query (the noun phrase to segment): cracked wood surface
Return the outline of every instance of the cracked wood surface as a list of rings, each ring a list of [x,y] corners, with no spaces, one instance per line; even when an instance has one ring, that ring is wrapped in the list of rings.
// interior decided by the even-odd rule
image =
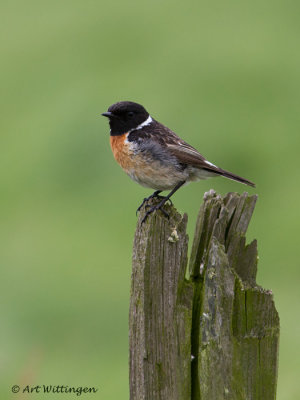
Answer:
[[[129,324],[130,352],[130,400],[217,400],[221,399],[252,400],[270,400],[276,398],[276,389],[278,362],[279,318],[274,305],[272,293],[259,287],[255,280],[257,268],[257,244],[255,240],[247,246],[245,236],[255,205],[257,197],[244,194],[229,193],[224,198],[211,191],[205,194],[198,216],[189,264],[189,275],[187,279],[187,261],[188,239],[186,234],[187,216],[182,216],[171,206],[165,206],[170,215],[169,221],[158,211],[141,226],[141,221],[145,212],[144,208],[140,215],[134,241]]]

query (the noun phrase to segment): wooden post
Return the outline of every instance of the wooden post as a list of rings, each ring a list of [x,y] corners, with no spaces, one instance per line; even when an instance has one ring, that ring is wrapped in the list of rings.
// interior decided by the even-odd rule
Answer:
[[[166,206],[170,216],[169,221],[158,211],[141,224],[145,209],[140,214],[134,242],[129,324],[130,350],[130,400],[217,400],[223,399],[238,400],[272,400],[276,398],[276,389],[278,362],[279,318],[274,305],[272,293],[259,287],[255,281],[258,257],[256,240],[246,246],[245,234],[252,215],[257,197],[230,193],[223,198],[211,191],[206,193],[198,217],[189,265],[189,274],[187,274],[187,261],[188,239],[186,234],[187,216],[182,216],[170,205]]]

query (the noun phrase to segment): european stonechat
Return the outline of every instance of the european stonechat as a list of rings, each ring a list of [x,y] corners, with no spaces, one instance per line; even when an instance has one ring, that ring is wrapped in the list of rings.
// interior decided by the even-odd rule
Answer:
[[[110,142],[113,154],[116,160],[127,174],[135,181],[145,187],[155,189],[154,193],[143,201],[137,212],[148,199],[156,197],[162,201],[148,210],[142,222],[154,211],[160,209],[167,216],[166,212],[162,207],[180,187],[190,182],[217,176],[223,176],[255,188],[255,184],[248,180],[220,168],[208,161],[194,148],[184,141],[171,130],[151,117],[143,106],[134,102],[122,101],[112,105],[102,115],[109,118],[110,132]],[[165,197],[158,195],[164,190],[171,190],[169,194]]]

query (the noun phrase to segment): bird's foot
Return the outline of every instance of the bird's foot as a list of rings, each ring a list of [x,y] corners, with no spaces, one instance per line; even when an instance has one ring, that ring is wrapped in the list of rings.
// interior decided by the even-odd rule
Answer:
[[[147,205],[146,206],[146,207],[150,207],[151,206],[146,204],[147,202],[150,200],[154,198],[156,198],[160,200],[162,200],[166,197],[165,196],[161,196],[158,194],[162,191],[157,191],[153,193],[153,194],[146,198],[144,198],[142,203],[138,208],[136,211],[136,216],[137,214],[145,204]]]
[[[151,207],[145,214],[141,222],[141,226],[144,223],[150,214],[157,210],[159,210],[163,213],[165,217],[169,218],[169,214],[166,210],[162,208],[163,206],[169,199],[166,199],[166,197],[161,196],[159,197],[163,197],[163,199],[160,203],[156,205]]]
[[[163,196],[157,195],[159,196],[154,197],[160,200],[162,200],[166,199],[165,204],[168,200],[170,204],[172,207],[173,205],[173,203],[171,199],[167,198],[167,196]],[[148,208],[152,206],[148,204],[147,204],[146,203],[145,208]]]

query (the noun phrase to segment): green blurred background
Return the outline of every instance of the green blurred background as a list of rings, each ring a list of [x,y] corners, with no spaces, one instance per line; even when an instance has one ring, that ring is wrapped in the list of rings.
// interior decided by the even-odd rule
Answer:
[[[10,393],[12,384],[48,384],[99,387],[98,395],[84,395],[99,399],[128,399],[128,315],[132,244],[136,221],[135,211],[143,197],[151,192],[133,183],[115,162],[110,150],[107,120],[100,116],[112,102],[130,100],[142,103],[154,117],[173,129],[214,163],[256,182],[257,189],[248,189],[251,194],[258,193],[259,200],[248,234],[248,241],[258,238],[260,257],[258,283],[273,290],[281,321],[281,333],[278,399],[289,400],[300,399],[299,378],[300,336],[299,307],[299,285],[300,271],[297,250],[299,239],[299,102],[300,98],[299,1],[256,1],[252,2],[222,1],[149,2],[67,1],[1,1],[1,140],[0,256],[1,264],[1,358],[0,363],[1,399],[24,399]],[[196,215],[204,192],[212,188],[223,194],[229,191],[243,192],[247,188],[235,182],[220,178],[184,187],[174,197],[176,208],[189,214],[189,235],[193,234]]]

